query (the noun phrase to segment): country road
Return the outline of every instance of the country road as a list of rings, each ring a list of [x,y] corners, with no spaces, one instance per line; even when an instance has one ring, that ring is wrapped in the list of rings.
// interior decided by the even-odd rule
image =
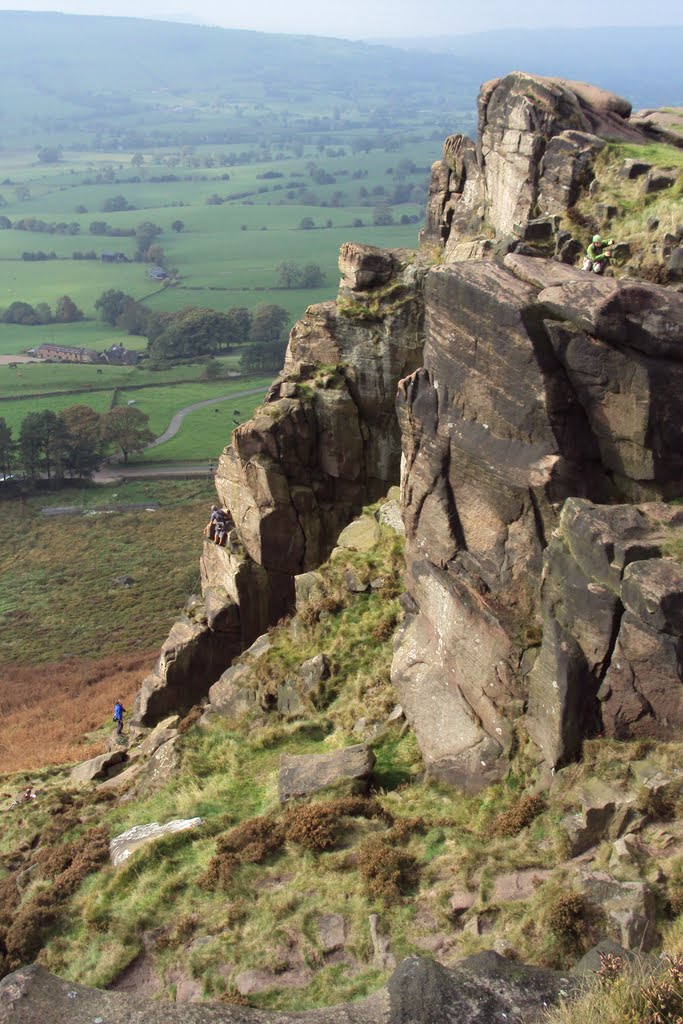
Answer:
[[[173,465],[155,466],[121,464],[122,455],[111,456],[108,463],[94,473],[92,478],[95,483],[109,483],[120,479],[183,476],[200,476],[208,473],[208,462],[177,463]],[[167,429],[153,441],[144,448],[148,450],[164,443],[176,435],[186,415],[198,409],[263,393],[265,389],[260,387],[238,391],[228,395],[201,401],[187,406],[175,413]]]

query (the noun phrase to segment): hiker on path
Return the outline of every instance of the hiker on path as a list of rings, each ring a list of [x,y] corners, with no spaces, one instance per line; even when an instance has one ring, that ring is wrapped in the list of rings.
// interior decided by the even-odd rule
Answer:
[[[121,735],[123,731],[123,715],[126,710],[122,703],[120,697],[115,703],[113,715],[113,721],[117,723],[116,734]]]

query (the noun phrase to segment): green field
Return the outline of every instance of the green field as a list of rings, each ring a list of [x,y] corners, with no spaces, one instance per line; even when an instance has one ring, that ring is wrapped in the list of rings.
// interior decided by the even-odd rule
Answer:
[[[416,248],[432,162],[441,155],[441,140],[458,118],[444,109],[442,82],[462,81],[447,59],[376,51],[336,41],[317,42],[325,59],[297,40],[210,33],[154,25],[154,66],[175,68],[178,41],[192,37],[202,49],[231,54],[218,77],[202,64],[201,76],[182,63],[192,85],[158,89],[128,58],[152,31],[148,23],[19,17],[5,18],[11,38],[30,29],[34,45],[77,29],[92,47],[60,73],[60,93],[37,103],[35,90],[23,81],[11,47],[0,41],[5,80],[12,85],[0,109],[5,144],[0,164],[0,357],[18,355],[45,342],[103,350],[114,342],[143,352],[148,342],[98,320],[95,303],[105,290],[119,289],[157,312],[174,312],[189,304],[222,311],[271,303],[284,307],[293,324],[310,304],[334,299],[338,290],[340,246],[349,241],[389,248]],[[244,384],[201,383],[202,363],[155,372],[133,367],[0,363],[0,413],[17,434],[26,412],[84,403],[101,412],[131,399],[150,416],[151,431],[161,435],[177,410]],[[257,399],[240,400],[231,411],[198,410],[186,418],[176,438],[135,458],[147,462],[205,458],[224,447],[236,419],[248,418]],[[86,316],[84,322],[28,327],[2,323],[2,314],[12,302],[48,303],[52,310],[62,295],[69,295]],[[90,233],[93,221],[105,221],[110,231],[135,229],[144,220],[157,225],[171,284],[151,280],[148,263],[135,262],[136,238]],[[285,289],[278,284],[278,266],[285,261],[318,265],[325,278],[321,287]],[[110,32],[125,39],[126,75],[109,67]],[[50,125],[44,144],[61,147],[57,159],[41,163],[31,132]],[[263,45],[269,55],[261,81],[243,47]],[[102,263],[105,249],[125,253],[129,263]],[[226,368],[238,367],[242,349],[220,357]],[[105,92],[90,98],[96,52],[97,82]],[[23,140],[14,134],[15,117],[26,120]],[[57,258],[38,260],[21,257],[41,251]],[[107,210],[117,196],[131,209]],[[97,260],[74,259],[72,254],[90,251]],[[116,393],[116,389],[143,385],[144,391]],[[118,84],[106,93],[106,76]]]

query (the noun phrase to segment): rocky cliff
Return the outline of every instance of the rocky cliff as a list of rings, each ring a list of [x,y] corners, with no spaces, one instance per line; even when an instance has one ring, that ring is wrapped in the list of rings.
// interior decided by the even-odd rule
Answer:
[[[204,696],[234,655],[292,607],[295,579],[326,559],[348,520],[400,479],[406,535],[405,618],[397,635],[392,679],[431,773],[472,790],[502,777],[520,744],[550,770],[578,755],[584,738],[604,731],[618,737],[673,734],[682,725],[681,683],[683,574],[675,557],[683,516],[671,502],[682,495],[683,298],[665,261],[681,248],[671,204],[681,188],[680,171],[648,165],[637,175],[618,163],[628,187],[657,197],[654,251],[670,287],[625,276],[597,278],[569,265],[594,224],[582,208],[611,172],[604,154],[622,142],[642,146],[664,137],[653,119],[631,118],[628,102],[590,86],[515,73],[481,88],[477,140],[452,136],[434,167],[420,254],[345,245],[340,256],[341,283],[338,301],[310,307],[291,333],[284,369],[255,418],[238,429],[220,459],[216,489],[236,520],[229,549],[206,550],[202,560],[203,593],[171,635],[156,671],[144,684],[137,715],[144,724]],[[640,263],[628,246],[621,260],[632,274]],[[600,215],[609,225],[624,212],[612,207]]]

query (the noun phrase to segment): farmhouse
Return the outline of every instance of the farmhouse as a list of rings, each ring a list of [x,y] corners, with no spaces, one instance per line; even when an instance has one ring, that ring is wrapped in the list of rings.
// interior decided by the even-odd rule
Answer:
[[[129,262],[128,258],[123,252],[103,251],[101,254],[101,261],[108,263],[120,263]]]
[[[138,358],[138,353],[127,349],[122,345],[112,344],[109,348],[105,349],[103,355],[108,363],[119,365],[136,365]]]
[[[95,363],[99,362],[101,358],[99,353],[92,349],[81,347],[75,347],[45,343],[35,348],[35,353],[38,358],[46,360],[86,363]]]
[[[157,265],[150,268],[147,272],[149,277],[155,280],[165,280],[168,276],[167,271],[163,268]]]

